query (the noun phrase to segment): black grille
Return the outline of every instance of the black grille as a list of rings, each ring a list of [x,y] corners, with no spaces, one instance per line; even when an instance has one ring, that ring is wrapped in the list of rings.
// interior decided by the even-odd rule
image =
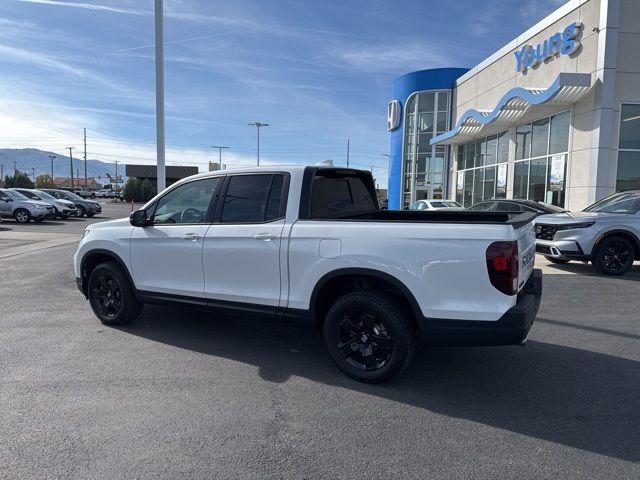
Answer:
[[[553,225],[536,224],[535,229],[536,239],[549,240],[549,241],[553,240],[556,232],[557,232],[558,228],[557,226]]]

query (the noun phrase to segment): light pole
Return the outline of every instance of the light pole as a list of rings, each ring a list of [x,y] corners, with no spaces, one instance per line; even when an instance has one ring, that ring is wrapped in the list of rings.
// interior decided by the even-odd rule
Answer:
[[[217,148],[219,151],[219,168],[222,169],[222,165],[221,158],[222,149],[228,149],[231,147],[225,146],[211,146],[211,148]]]
[[[75,188],[74,183],[73,162],[72,153],[72,149],[75,147],[66,147],[69,149],[70,157],[70,164],[71,186],[72,192]]]
[[[257,166],[261,165],[260,164],[260,128],[269,126],[269,124],[265,123],[257,122],[247,124],[250,126],[255,126],[257,131]]]
[[[155,0],[155,52],[156,82],[156,117],[157,151],[157,191],[160,192],[164,190],[166,186],[165,155],[165,136],[164,113],[164,68],[163,45],[163,0]]]
[[[49,157],[51,164],[51,188],[55,188],[54,181],[53,182],[54,177],[53,162],[56,157],[56,155],[49,155]]]

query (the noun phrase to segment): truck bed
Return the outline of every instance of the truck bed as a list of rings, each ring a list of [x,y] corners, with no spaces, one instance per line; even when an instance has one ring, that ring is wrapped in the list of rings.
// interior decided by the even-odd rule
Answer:
[[[313,218],[313,220],[329,220],[381,222],[420,223],[454,223],[477,224],[497,224],[502,225],[507,224],[517,229],[529,223],[535,218],[535,214],[528,212],[517,214],[512,213],[490,212],[476,212],[456,211],[452,212],[442,211],[435,211],[427,212],[403,210],[402,211],[386,210],[372,210],[372,211],[356,214],[337,214],[334,216],[327,216],[324,218]]]

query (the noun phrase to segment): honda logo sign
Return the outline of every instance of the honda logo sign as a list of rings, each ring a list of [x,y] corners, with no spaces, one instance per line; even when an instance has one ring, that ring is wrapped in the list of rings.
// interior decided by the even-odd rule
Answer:
[[[400,123],[401,107],[401,103],[397,100],[393,100],[388,103],[388,112],[387,123],[388,131],[394,131],[399,127]]]

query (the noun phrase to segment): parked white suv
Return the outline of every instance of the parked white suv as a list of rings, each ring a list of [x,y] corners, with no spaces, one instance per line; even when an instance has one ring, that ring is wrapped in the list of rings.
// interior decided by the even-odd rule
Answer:
[[[140,314],[144,303],[169,301],[270,317],[285,317],[308,322],[322,331],[331,357],[344,373],[363,382],[381,382],[399,373],[411,362],[417,332],[429,342],[450,345],[509,345],[524,342],[537,312],[541,294],[541,272],[534,269],[534,234],[531,214],[391,211],[379,209],[373,179],[369,172],[328,166],[286,167],[219,171],[193,176],[172,185],[128,218],[89,225],[74,257],[76,281],[98,318],[107,325],[128,324]]]

